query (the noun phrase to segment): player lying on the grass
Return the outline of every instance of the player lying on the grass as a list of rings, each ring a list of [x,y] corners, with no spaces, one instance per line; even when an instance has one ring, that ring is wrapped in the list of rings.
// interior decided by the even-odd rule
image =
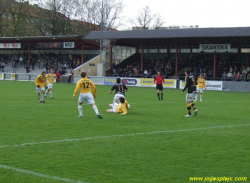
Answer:
[[[127,101],[126,102],[125,98],[121,97],[119,99],[120,103],[119,104],[115,102],[113,104],[109,104],[109,106],[113,109],[109,109],[105,112],[114,113],[121,113],[121,115],[124,115],[128,113],[127,111],[128,109],[128,105],[129,105]]]
[[[46,76],[45,78],[46,74],[46,71],[43,71],[40,76],[39,74],[35,80],[36,87],[36,91],[38,95],[39,102],[41,103],[41,102],[45,103],[44,98],[45,94],[45,90],[44,88],[46,85]],[[41,100],[40,94],[41,90],[43,94],[42,93],[42,98]]]
[[[119,101],[120,97],[126,98],[125,97],[125,91],[128,91],[128,89],[125,84],[124,85],[121,81],[121,78],[117,77],[119,78],[116,78],[116,84],[114,85],[113,86],[110,91],[109,93],[112,94],[113,90],[115,90],[115,95],[113,101],[113,102],[120,103],[120,99]]]
[[[81,72],[81,75],[82,79],[80,79],[77,83],[73,96],[74,99],[79,89],[81,89],[81,94],[79,96],[78,103],[79,101],[78,106],[79,116],[77,117],[83,117],[82,108],[82,103],[84,103],[84,101],[87,101],[87,104],[91,104],[93,108],[94,111],[99,118],[103,118],[102,117],[99,113],[97,106],[95,105],[95,101],[93,100],[97,97],[96,95],[97,91],[95,86],[91,80],[86,77],[86,72]],[[91,92],[91,88],[92,88],[94,93],[94,98],[93,97],[92,93]]]
[[[188,69],[186,72],[185,70],[186,79],[185,77],[186,83],[186,84],[184,88],[181,93],[183,95],[184,92],[187,88],[188,90],[188,92],[186,96],[186,99],[188,114],[184,116],[186,117],[190,117],[192,116],[191,113],[191,107],[193,107],[194,111],[194,116],[198,115],[197,114],[197,110],[195,106],[194,101],[198,100],[197,99],[196,85],[195,81],[194,76],[190,75],[190,71]]]
[[[53,89],[52,86],[53,88],[53,83],[56,82],[56,78],[57,78],[55,74],[54,75],[54,70],[52,69],[50,69],[50,73],[46,75],[47,81],[47,87],[48,87],[46,91],[45,96],[47,98],[48,91],[50,94],[51,99],[53,99],[53,91],[52,93]]]
[[[197,92],[200,93],[200,100],[202,103],[203,93],[203,87],[206,91],[206,82],[204,78],[203,79],[203,75],[202,72],[198,78],[197,83]]]

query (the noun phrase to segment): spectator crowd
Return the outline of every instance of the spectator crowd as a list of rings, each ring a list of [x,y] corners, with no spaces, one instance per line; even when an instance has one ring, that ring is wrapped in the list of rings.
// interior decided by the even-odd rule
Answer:
[[[38,54],[33,54],[31,51],[30,58],[30,62],[28,62],[28,52],[19,53],[12,55],[8,55],[0,53],[0,70],[1,72],[5,72],[4,68],[7,64],[11,64],[13,73],[16,73],[17,69],[22,67],[26,69],[26,73],[28,73],[32,70],[38,69],[42,69],[46,71],[48,74],[50,69],[54,69],[56,73],[59,70],[61,74],[65,74],[66,73],[66,69],[74,69],[79,66],[81,65],[80,58],[81,60],[81,56],[80,54],[76,54],[66,53],[59,52],[59,54],[55,54],[53,51],[45,52],[47,51],[41,52],[40,50]]]

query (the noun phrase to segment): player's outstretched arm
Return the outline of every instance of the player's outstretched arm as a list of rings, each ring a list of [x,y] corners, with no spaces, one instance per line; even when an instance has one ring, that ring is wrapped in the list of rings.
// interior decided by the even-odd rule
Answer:
[[[109,93],[112,94],[112,90],[110,90]]]
[[[74,91],[73,95],[73,99],[75,95],[76,97],[76,95],[78,92],[78,91],[80,88],[81,82],[80,84],[79,80]]]

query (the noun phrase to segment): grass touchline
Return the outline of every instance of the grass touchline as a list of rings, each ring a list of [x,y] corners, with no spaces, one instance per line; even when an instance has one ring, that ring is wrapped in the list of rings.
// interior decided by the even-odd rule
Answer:
[[[146,135],[150,134],[165,133],[182,132],[192,131],[201,130],[211,129],[222,128],[232,127],[243,126],[249,126],[250,124],[243,124],[239,125],[235,125],[219,126],[206,127],[193,129],[191,129],[176,130],[162,131],[158,131],[141,133],[125,134],[118,135],[102,136],[92,137],[80,139],[71,139],[59,140],[51,141],[41,142],[25,143],[17,145],[10,145],[0,146],[0,148],[14,147],[18,147],[34,145],[45,144],[58,143],[63,142],[80,141],[93,140],[97,139],[101,139],[117,137],[133,136],[138,135]]]

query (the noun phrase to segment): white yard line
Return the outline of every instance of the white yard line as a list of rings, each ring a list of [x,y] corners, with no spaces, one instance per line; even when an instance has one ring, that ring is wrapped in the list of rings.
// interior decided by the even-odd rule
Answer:
[[[28,174],[36,176],[45,178],[50,179],[56,180],[59,181],[74,183],[86,183],[88,182],[84,182],[76,180],[71,179],[63,178],[56,176],[52,176],[40,173],[39,173],[32,171],[21,169],[5,165],[0,164],[0,168],[11,170],[13,170],[19,172]]]
[[[202,130],[214,129],[223,128],[227,128],[245,126],[249,126],[250,124],[244,124],[240,125],[236,125],[218,126],[206,127],[190,129],[173,130],[163,131],[143,132],[139,133],[125,134],[117,135],[101,136],[85,138],[77,139],[72,139],[56,140],[52,141],[36,142],[27,143],[12,145],[4,145],[0,146],[0,148],[17,147],[28,146],[33,145],[48,144],[65,142],[80,141],[85,141],[99,139],[113,138],[120,137],[132,136],[141,135],[153,134],[166,133],[183,132],[193,131]]]
[[[155,103],[160,104],[172,104],[181,103],[185,103],[185,99],[184,101],[176,102],[169,102],[165,101],[167,102],[162,101],[152,102],[135,102],[129,103],[132,105],[143,104],[147,103],[145,104],[151,104]],[[238,102],[236,103],[243,102],[250,102],[250,100],[231,100],[229,101],[205,101],[201,102],[199,101],[195,102],[196,104],[199,103],[227,103]],[[6,107],[10,106],[10,107],[14,106],[18,107],[23,106],[34,106],[35,105],[34,104],[27,105],[23,104],[3,104],[5,105],[0,105],[1,108],[1,106]],[[51,104],[46,102],[46,104],[44,104],[44,105],[61,106],[73,106],[77,105],[77,101],[76,100],[76,104]],[[102,105],[107,105],[108,107],[108,104],[100,103],[96,102],[96,104],[97,106]],[[41,105],[37,99],[37,105],[36,103],[35,106],[43,106],[43,105],[42,103]],[[28,101],[21,101],[25,103]],[[48,100],[50,100],[49,98]],[[47,101],[46,99],[45,101]],[[112,103],[111,101],[110,103]]]

